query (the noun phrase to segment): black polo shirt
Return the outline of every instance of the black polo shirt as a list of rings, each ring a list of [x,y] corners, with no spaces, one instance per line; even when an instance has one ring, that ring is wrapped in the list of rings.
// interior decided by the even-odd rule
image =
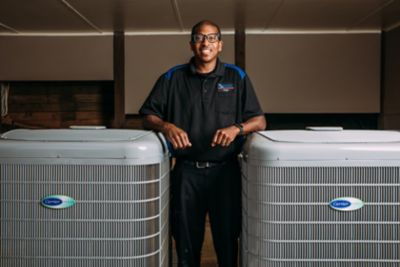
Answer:
[[[238,123],[244,122],[250,118],[263,114],[250,81],[246,73],[237,66],[223,63],[218,60],[217,66],[213,72],[206,75],[197,73],[192,59],[188,64],[179,65],[172,68],[159,78],[140,110],[140,115],[155,115],[166,121],[170,122],[186,131],[193,147],[174,151],[174,156],[191,160],[204,161],[224,161],[237,155],[240,151],[243,142],[242,138],[237,138],[229,147],[211,147],[212,138],[217,130]]]

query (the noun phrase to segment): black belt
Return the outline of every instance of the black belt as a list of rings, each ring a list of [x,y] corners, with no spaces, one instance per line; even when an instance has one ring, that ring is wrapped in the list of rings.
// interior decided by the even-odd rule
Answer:
[[[198,169],[210,168],[219,166],[224,164],[228,161],[218,162],[199,161],[183,160],[182,160],[183,164],[187,165],[192,166]]]

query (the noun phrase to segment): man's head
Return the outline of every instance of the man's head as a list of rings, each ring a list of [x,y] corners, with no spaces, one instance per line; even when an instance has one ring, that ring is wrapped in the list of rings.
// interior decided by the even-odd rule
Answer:
[[[221,33],[220,29],[218,25],[208,20],[204,20],[199,22],[192,27],[190,45],[193,52],[196,60],[201,63],[209,63],[217,60],[218,54],[222,51],[222,47],[223,43],[221,40]]]

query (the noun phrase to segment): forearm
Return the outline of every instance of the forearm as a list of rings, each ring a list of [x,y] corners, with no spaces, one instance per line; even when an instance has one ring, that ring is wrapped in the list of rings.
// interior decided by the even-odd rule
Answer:
[[[164,132],[166,128],[169,123],[164,121],[160,118],[158,116],[152,115],[146,115],[143,120],[143,127],[147,130],[152,130],[164,133]]]
[[[241,123],[243,127],[243,133],[244,135],[257,131],[265,130],[266,126],[266,121],[264,115],[261,115],[253,117],[242,123]]]

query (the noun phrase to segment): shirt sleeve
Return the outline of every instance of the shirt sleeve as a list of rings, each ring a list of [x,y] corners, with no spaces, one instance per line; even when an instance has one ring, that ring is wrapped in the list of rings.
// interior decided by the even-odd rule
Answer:
[[[252,84],[247,74],[243,79],[242,82],[242,90],[243,88],[242,97],[242,121],[244,122],[251,118],[257,116],[262,115],[264,114],[261,108]]]
[[[164,120],[166,116],[167,108],[166,110],[168,98],[168,88],[169,80],[163,74],[157,81],[153,87],[152,90],[143,104],[139,111],[139,115],[155,115]]]

